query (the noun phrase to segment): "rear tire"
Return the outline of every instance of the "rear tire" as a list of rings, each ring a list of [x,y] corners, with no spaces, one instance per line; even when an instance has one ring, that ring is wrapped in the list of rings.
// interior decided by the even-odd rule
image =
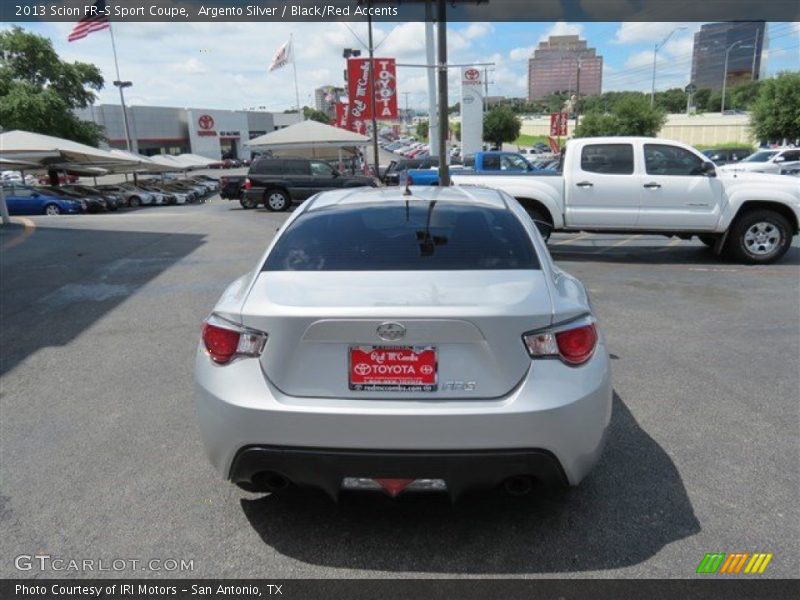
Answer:
[[[264,197],[267,209],[273,212],[282,212],[288,210],[291,205],[291,201],[287,193],[278,189],[266,190]]]
[[[771,210],[754,210],[738,217],[731,227],[725,250],[732,259],[747,264],[770,264],[780,259],[788,250],[791,244],[792,230],[788,220],[782,215]]]
[[[137,196],[133,196],[128,200],[128,205],[132,208],[137,208],[142,205],[141,204],[141,199]]]
[[[55,204],[47,204],[44,209],[44,214],[49,215],[61,215],[61,210],[59,206]]]
[[[546,216],[543,214],[541,210],[533,208],[525,208],[528,214],[536,226],[545,242],[549,240],[553,228]]]
[[[257,207],[258,203],[254,200],[244,195],[240,200],[241,206],[245,209],[253,209]]]

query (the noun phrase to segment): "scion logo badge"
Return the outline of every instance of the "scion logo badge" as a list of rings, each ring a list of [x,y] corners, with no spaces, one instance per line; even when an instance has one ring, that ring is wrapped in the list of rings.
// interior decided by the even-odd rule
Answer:
[[[376,330],[378,337],[386,341],[396,341],[405,337],[406,329],[402,324],[395,322],[386,322],[378,326]]]
[[[697,574],[763,574],[774,555],[771,553],[728,553],[718,552],[716,553],[706,553],[696,570]]]

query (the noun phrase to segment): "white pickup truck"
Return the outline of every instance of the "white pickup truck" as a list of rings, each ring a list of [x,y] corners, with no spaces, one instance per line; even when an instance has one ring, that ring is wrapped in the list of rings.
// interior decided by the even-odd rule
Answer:
[[[527,210],[547,238],[551,231],[637,233],[661,234],[688,239],[695,235],[718,254],[724,253],[741,262],[754,263],[771,263],[781,258],[789,248],[800,223],[800,181],[795,177],[720,171],[692,146],[669,140],[635,137],[576,138],[568,142],[562,163],[561,175],[460,175],[456,170],[451,175],[454,185],[478,185],[499,189],[516,198]]]

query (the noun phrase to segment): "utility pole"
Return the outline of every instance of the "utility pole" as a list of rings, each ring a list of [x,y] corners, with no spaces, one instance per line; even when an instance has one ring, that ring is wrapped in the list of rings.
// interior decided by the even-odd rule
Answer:
[[[577,60],[577,70],[576,93],[576,97],[574,109],[575,111],[575,124],[574,128],[577,130],[579,118],[580,110],[580,81],[582,61],[582,54],[579,54]]]
[[[660,43],[656,43],[654,47],[653,59],[652,82],[651,98],[650,101],[651,108],[654,107],[656,79],[656,75],[657,53],[660,48],[664,46],[673,35],[678,31],[687,29],[686,25],[673,29]]]
[[[738,46],[742,44],[742,40],[739,40],[730,45],[726,50],[725,56],[724,67],[724,71],[722,91],[721,106],[721,114],[724,114],[725,110],[726,88],[727,87],[728,71],[729,56],[731,51]],[[749,46],[740,46],[743,48],[749,48]]]
[[[756,29],[756,33],[755,42],[753,48],[753,55],[751,71],[751,82],[754,82],[756,79],[756,70],[757,52],[760,35],[760,29]]]
[[[109,31],[112,44],[112,49],[117,79],[112,84],[119,89],[123,122],[126,138],[126,145],[128,153],[132,151],[132,145],[123,89],[132,86],[131,81],[122,81],[120,75],[117,56],[115,40],[113,30],[113,28],[109,22]]]
[[[438,80],[439,146],[438,150],[439,162],[439,186],[446,187],[450,185],[447,146],[447,137],[449,128],[448,105],[447,47],[446,38],[447,34],[446,13],[446,0],[437,0],[437,14],[438,28],[437,32],[438,44]]]
[[[377,110],[376,99],[376,89],[374,75],[374,57],[373,34],[372,18],[370,14],[368,17],[368,40],[369,62],[369,85],[371,96],[370,100],[372,117],[372,138],[374,158],[374,170],[373,177],[380,177],[379,164],[379,151],[378,142],[377,119],[376,114]]]
[[[425,0],[425,16],[426,20],[425,24],[427,77],[428,99],[429,141],[431,156],[438,156],[439,152],[439,133],[437,110],[436,74],[435,69],[436,58],[435,53],[435,40],[433,22],[433,9],[432,4],[434,0]]]

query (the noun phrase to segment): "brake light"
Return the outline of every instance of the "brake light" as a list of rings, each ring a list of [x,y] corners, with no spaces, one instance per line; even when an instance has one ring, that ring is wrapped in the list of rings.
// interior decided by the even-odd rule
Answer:
[[[583,364],[589,360],[593,354],[597,344],[598,338],[596,327],[593,319],[588,317],[562,326],[558,326],[550,329],[527,333],[523,335],[523,340],[529,353],[532,358],[558,358],[567,364],[574,366]]]
[[[243,189],[248,189],[248,190],[252,188],[252,182],[248,179],[250,178],[246,178],[243,184]]]
[[[227,364],[237,357],[247,356],[252,357],[259,356],[262,352],[267,339],[267,334],[240,326],[213,314],[203,323],[202,340],[207,353],[213,361],[219,364]]]

